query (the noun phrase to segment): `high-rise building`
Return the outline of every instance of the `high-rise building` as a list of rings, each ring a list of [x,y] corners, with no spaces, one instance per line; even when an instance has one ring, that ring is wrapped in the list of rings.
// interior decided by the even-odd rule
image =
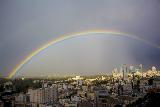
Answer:
[[[123,77],[123,81],[124,80],[128,79],[128,72],[129,74],[127,66],[128,65],[124,64],[122,66]]]
[[[55,84],[53,84],[50,88],[50,95],[51,101],[55,101],[54,102],[58,101],[58,86]]]
[[[107,98],[109,95],[107,90],[105,89],[99,89],[95,91],[95,99],[98,107],[100,106],[101,107],[102,106],[103,107],[107,106]]]
[[[43,93],[43,89],[41,87],[40,89],[32,90],[34,89],[30,89],[29,88],[28,93],[30,97],[30,102],[35,103],[43,103],[44,101],[43,97],[44,99]]]
[[[41,88],[35,90],[31,89],[28,90],[28,94],[30,95],[30,102],[33,103],[39,103],[37,104],[43,103],[47,103],[56,102],[58,99],[58,89],[57,85],[52,85],[51,87]]]

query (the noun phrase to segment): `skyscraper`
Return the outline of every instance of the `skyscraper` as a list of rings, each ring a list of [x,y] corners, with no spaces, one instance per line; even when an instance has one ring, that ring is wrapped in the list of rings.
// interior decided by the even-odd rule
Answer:
[[[128,69],[126,64],[123,64],[122,67],[123,76],[123,80],[129,79],[128,78]]]

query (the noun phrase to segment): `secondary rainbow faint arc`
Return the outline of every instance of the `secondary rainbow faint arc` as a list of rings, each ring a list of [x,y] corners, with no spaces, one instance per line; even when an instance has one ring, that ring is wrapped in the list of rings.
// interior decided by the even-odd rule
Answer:
[[[90,30],[92,31],[77,32],[68,34],[62,35],[58,38],[54,39],[36,50],[32,52],[18,64],[17,65],[9,75],[8,78],[10,78],[14,77],[14,76],[24,65],[36,55],[42,51],[43,50],[54,44],[62,41],[67,39],[79,36],[85,36],[91,34],[110,34],[116,36],[122,36],[131,38],[137,40],[144,42],[153,46],[157,48],[158,48],[160,47],[154,44],[151,44],[151,43],[145,40],[134,35],[130,35],[126,33],[118,32],[111,30],[113,31],[103,30]]]

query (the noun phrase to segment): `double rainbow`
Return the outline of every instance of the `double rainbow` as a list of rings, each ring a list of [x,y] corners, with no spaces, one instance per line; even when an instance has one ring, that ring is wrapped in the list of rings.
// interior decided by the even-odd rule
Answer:
[[[85,36],[89,34],[110,34],[114,36],[120,36],[127,37],[133,39],[138,40],[142,42],[146,43],[153,46],[157,48],[160,48],[160,47],[155,44],[149,42],[145,40],[134,35],[130,35],[126,33],[116,32],[116,31],[100,30],[92,30],[90,31],[78,32],[67,34],[62,35],[57,38],[50,41],[46,44],[44,45],[32,52],[19,63],[15,67],[11,72],[8,77],[8,78],[12,78],[16,75],[15,74],[19,72],[22,67],[36,55],[50,46],[62,41],[72,38],[79,36]]]

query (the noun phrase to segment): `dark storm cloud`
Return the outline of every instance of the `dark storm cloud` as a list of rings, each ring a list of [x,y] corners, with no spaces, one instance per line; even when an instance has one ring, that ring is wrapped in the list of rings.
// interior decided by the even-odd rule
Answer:
[[[59,35],[71,32],[88,30],[89,29],[111,29],[136,35],[144,39],[154,43],[160,45],[160,29],[160,13],[159,15],[160,7],[160,0],[72,0],[68,1],[64,0],[59,1],[43,0],[11,0],[13,1],[5,0],[1,0],[0,3],[0,57],[1,61],[0,66],[0,71],[3,75],[7,75],[14,67],[20,61],[31,52],[43,44]],[[136,61],[140,63],[142,61],[148,64],[150,63],[159,64],[159,60],[158,51],[152,48],[148,48],[147,53],[142,57],[138,57],[139,61]],[[135,51],[131,54],[136,58],[137,57]],[[155,57],[152,58],[151,59],[150,55]],[[132,52],[135,47],[131,49]]]

